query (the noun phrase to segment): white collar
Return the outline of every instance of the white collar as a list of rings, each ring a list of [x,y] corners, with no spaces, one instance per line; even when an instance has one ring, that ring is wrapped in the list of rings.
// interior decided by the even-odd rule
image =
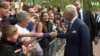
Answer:
[[[72,25],[77,18],[79,16],[75,16],[69,23],[71,23],[69,30],[72,26]]]
[[[83,20],[83,11],[82,7],[79,11],[81,18],[82,22]]]
[[[77,17],[76,15],[71,21],[71,24],[73,24],[73,23]]]
[[[79,11],[80,12],[84,11],[83,10],[82,7]]]

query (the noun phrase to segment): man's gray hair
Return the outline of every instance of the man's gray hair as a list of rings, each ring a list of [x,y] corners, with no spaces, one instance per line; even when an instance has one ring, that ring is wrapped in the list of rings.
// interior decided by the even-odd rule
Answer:
[[[77,10],[75,6],[71,4],[66,6],[64,11],[68,13],[69,13],[75,17],[76,15],[77,17]]]
[[[21,12],[16,13],[16,20],[19,22],[23,20],[28,19],[29,15],[30,16],[28,12],[24,11],[19,11]]]

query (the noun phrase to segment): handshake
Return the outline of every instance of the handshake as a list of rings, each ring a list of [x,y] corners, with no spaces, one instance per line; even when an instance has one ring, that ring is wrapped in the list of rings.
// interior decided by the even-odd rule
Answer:
[[[56,31],[49,33],[51,37],[56,37],[57,35],[57,31]]]

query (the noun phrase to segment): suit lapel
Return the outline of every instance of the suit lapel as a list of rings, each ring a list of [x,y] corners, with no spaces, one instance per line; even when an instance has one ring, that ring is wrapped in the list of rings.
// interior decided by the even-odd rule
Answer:
[[[77,21],[81,19],[78,18],[76,19],[75,20],[72,25],[69,31],[67,33],[66,31],[66,36],[69,37],[71,33],[72,35],[73,31],[77,31],[76,30]]]

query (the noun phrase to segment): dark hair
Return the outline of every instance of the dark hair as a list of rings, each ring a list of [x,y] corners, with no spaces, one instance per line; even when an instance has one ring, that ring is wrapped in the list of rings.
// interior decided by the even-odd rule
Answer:
[[[54,9],[52,8],[48,8],[47,11],[51,11],[50,10],[54,11]]]
[[[61,17],[61,13],[60,12],[56,12],[55,15],[60,15]]]
[[[7,8],[8,6],[8,4],[4,1],[0,0],[0,8]]]
[[[47,13],[49,12],[45,11],[43,12],[42,12],[40,16],[40,20],[43,21],[43,16],[46,12]]]
[[[25,11],[29,12],[29,9],[34,7],[32,6],[34,5],[30,5],[30,6],[26,4],[24,4],[23,9]]]
[[[23,10],[28,12],[28,9],[29,5],[25,4],[23,6]]]
[[[60,6],[57,6],[57,12],[60,12]]]
[[[11,37],[12,36],[17,32],[17,28],[15,26],[11,25],[5,25],[1,27],[1,29],[2,35],[1,40],[7,40],[7,37]]]

